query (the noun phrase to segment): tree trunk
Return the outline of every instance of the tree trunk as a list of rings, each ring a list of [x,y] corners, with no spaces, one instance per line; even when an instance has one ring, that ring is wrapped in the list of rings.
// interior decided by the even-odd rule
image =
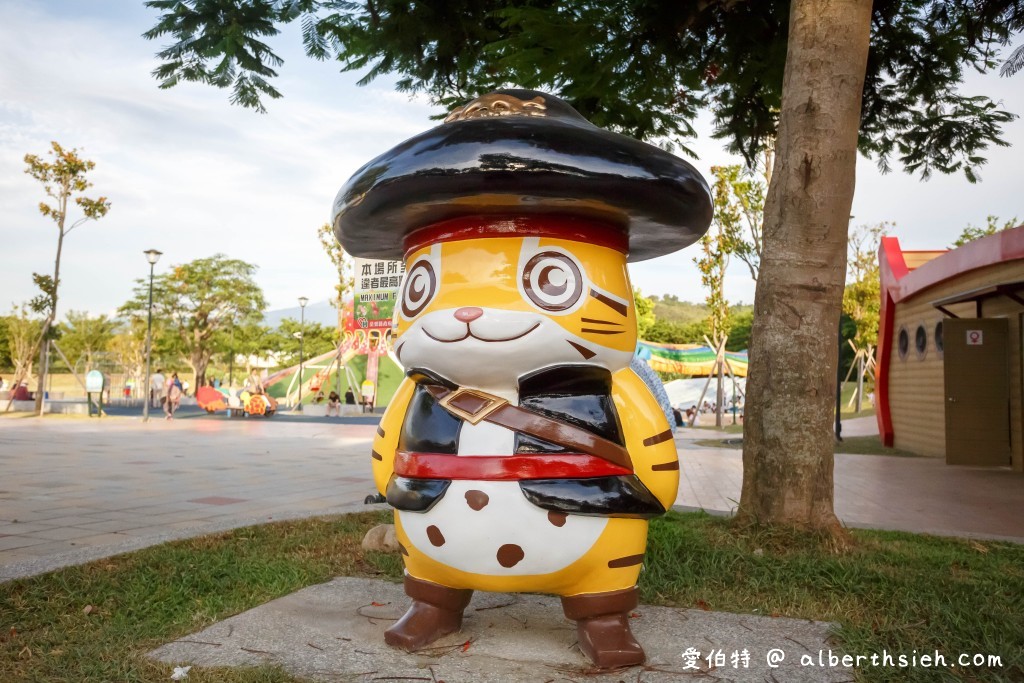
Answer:
[[[43,416],[43,399],[45,387],[49,346],[47,341],[50,328],[56,320],[59,285],[59,275],[63,241],[65,234],[65,221],[67,213],[67,202],[70,195],[70,189],[65,185],[62,192],[60,204],[60,219],[58,225],[59,233],[53,280],[53,296],[49,313],[44,322],[40,342],[39,352],[40,356],[39,367],[38,386],[35,398],[35,411],[38,416]]]
[[[838,357],[835,341],[845,277],[848,223],[854,188],[859,120],[869,41],[871,0],[793,0],[775,163],[765,208],[764,249],[756,291],[743,456],[744,469],[739,518],[762,523],[840,530],[833,508],[833,434],[831,429]]]

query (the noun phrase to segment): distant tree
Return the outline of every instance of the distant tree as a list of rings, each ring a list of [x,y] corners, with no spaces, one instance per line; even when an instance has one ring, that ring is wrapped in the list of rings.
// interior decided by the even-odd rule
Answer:
[[[139,316],[133,316],[116,321],[116,327],[113,335],[107,345],[109,351],[120,366],[124,368],[127,375],[137,380],[137,386],[141,387],[144,380],[146,357],[146,333],[147,329],[146,318]],[[154,335],[154,344],[151,350],[151,358],[154,370],[162,365],[156,342],[157,337]]]
[[[853,340],[857,349],[864,350],[877,345],[880,311],[880,276],[877,256],[881,238],[895,227],[894,223],[884,222],[873,226],[861,225],[854,229],[849,235],[847,269],[847,282],[843,296],[843,312],[852,320],[856,327],[856,333]]]
[[[94,360],[97,353],[105,351],[115,335],[118,323],[104,315],[93,317],[86,312],[70,310],[66,315],[66,322],[61,327],[61,342],[60,347],[71,363],[76,363],[81,358],[85,358],[84,370],[87,372],[93,368]]]
[[[337,272],[337,279],[334,286],[335,290],[335,295],[331,302],[336,308],[338,317],[337,329],[340,335],[344,327],[344,317],[343,304],[345,294],[352,291],[354,282],[353,261],[346,253],[337,240],[330,224],[324,223],[318,231],[318,236],[325,252]]]
[[[651,297],[655,304],[654,312],[657,320],[681,323],[688,323],[702,321],[707,318],[707,310],[705,305],[700,303],[692,303],[688,301],[680,301],[676,295],[666,295],[659,297]]]
[[[1019,226],[1017,216],[1005,222],[1000,227],[999,223],[1000,219],[993,215],[988,215],[986,227],[977,227],[969,224],[961,233],[952,246],[953,248],[962,246],[977,239]]]
[[[730,323],[730,329],[729,338],[726,346],[726,350],[731,351],[740,351],[748,349],[750,342],[754,314],[752,308],[745,308],[741,311],[734,308]]]
[[[255,319],[249,319],[220,333],[220,342],[218,346],[223,349],[222,354],[228,374],[228,379],[233,381],[235,374],[234,362],[241,356],[244,369],[244,377],[250,376],[254,370],[253,360],[261,358],[265,358],[278,351],[276,347],[279,338],[270,327]]]
[[[10,315],[6,317],[6,324],[7,352],[14,369],[14,376],[12,382],[15,386],[23,381],[29,381],[31,377],[35,355],[43,332],[43,321],[35,315],[30,306],[24,303],[19,306],[14,306]]]
[[[0,371],[8,372],[13,370],[13,363],[11,359],[9,344],[9,322],[7,316],[0,316]]]
[[[263,293],[253,278],[257,267],[243,261],[228,259],[223,253],[171,267],[170,272],[155,277],[153,287],[153,316],[175,341],[183,357],[195,373],[196,387],[206,384],[206,370],[214,354],[223,352],[224,332],[236,326],[259,319],[267,305]],[[133,298],[120,308],[121,313],[144,318],[148,304],[149,280],[138,279]]]
[[[703,337],[708,334],[707,320],[699,320],[686,323],[657,319],[648,332],[644,340],[659,343],[682,344],[704,344]]]
[[[25,155],[26,173],[43,185],[45,193],[53,203],[41,202],[38,207],[41,214],[54,222],[59,231],[53,276],[33,273],[33,280],[42,292],[29,303],[33,310],[44,315],[38,351],[40,358],[36,399],[36,409],[41,415],[48,349],[46,341],[57,314],[60,268],[64,239],[71,231],[88,221],[101,219],[109,211],[110,203],[103,195],[95,199],[79,196],[93,185],[85,176],[95,167],[95,162],[79,157],[77,149],[65,150],[59,143],[52,141],[49,161],[32,154]],[[79,219],[69,223],[69,202],[77,204],[83,215]]]
[[[717,346],[722,338],[729,334],[729,306],[724,294],[724,282],[734,245],[727,223],[722,221],[717,213],[710,229],[700,240],[700,245],[704,254],[693,259],[701,275],[701,281],[707,291],[705,303],[708,313],[707,320],[711,341]]]
[[[307,322],[302,327],[299,321],[291,318],[284,318],[279,325],[268,337],[267,343],[277,354],[282,367],[298,366],[299,360],[300,341],[299,334],[302,330],[304,338],[302,345],[303,356],[306,361],[314,357],[331,351],[337,347],[337,338],[335,330],[316,322]]]
[[[739,165],[713,166],[711,170],[714,179],[713,190],[715,209],[715,220],[721,235],[719,239],[726,254],[735,255],[746,265],[753,280],[757,281],[763,243],[761,231],[763,219],[766,188],[765,183],[752,172],[746,171]]]
[[[647,335],[651,327],[655,322],[654,303],[652,299],[643,296],[639,288],[634,287],[633,292],[639,339],[647,339]]]

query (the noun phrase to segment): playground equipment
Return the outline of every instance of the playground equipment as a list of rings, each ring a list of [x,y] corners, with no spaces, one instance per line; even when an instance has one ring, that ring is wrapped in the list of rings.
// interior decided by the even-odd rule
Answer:
[[[341,396],[341,372],[345,373],[347,386],[358,394],[362,383],[358,380],[349,364],[352,359],[360,355],[367,355],[365,381],[371,382],[377,395],[380,356],[386,355],[400,368],[401,364],[393,352],[390,330],[371,329],[367,330],[357,329],[344,332],[341,343],[336,349],[312,358],[303,363],[303,371],[314,370],[312,377],[299,378],[299,366],[295,365],[272,374],[263,381],[264,388],[269,388],[288,379],[288,383],[283,400],[286,405],[294,406],[297,401],[301,382],[302,395],[313,397],[320,391],[335,391]],[[337,380],[334,387],[328,386],[332,375]]]

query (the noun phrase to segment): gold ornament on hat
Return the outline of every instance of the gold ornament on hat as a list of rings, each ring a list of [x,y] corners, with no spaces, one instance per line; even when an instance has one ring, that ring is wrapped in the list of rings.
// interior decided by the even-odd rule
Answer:
[[[454,109],[444,121],[445,123],[478,118],[501,116],[546,116],[546,107],[543,96],[538,96],[530,100],[522,100],[510,95],[493,93],[479,97],[462,107]]]

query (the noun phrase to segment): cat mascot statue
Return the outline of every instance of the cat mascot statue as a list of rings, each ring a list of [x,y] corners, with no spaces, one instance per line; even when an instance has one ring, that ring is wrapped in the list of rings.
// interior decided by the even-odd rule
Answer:
[[[662,514],[676,501],[679,467],[671,427],[647,386],[629,366],[637,343],[636,313],[626,263],[673,252],[698,240],[712,220],[712,200],[706,181],[686,162],[653,146],[595,127],[562,100],[536,91],[501,89],[457,109],[439,126],[403,143],[361,168],[340,191],[334,203],[334,230],[345,251],[359,257],[405,260],[406,271],[395,311],[394,352],[407,373],[381,420],[371,454],[375,484],[395,511],[395,527],[405,566],[405,589],[413,605],[385,634],[386,643],[412,652],[459,628],[473,591],[536,592],[560,595],[566,617],[576,622],[579,647],[599,668],[641,664],[646,656],[629,629],[629,614],[638,604],[636,584],[644,558],[649,519]]]

